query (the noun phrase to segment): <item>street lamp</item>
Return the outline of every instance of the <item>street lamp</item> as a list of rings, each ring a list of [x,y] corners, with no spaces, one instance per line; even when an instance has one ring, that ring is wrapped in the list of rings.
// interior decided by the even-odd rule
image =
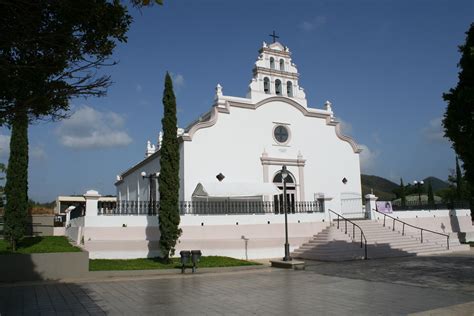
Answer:
[[[142,170],[141,175],[144,180],[145,178],[149,179],[149,208],[149,213],[151,213],[152,209],[152,203],[154,209],[154,196],[155,196],[152,192],[152,188],[154,188],[153,181],[154,179],[158,179],[160,173],[158,172],[147,175],[145,171],[143,171]]]
[[[283,165],[281,171],[282,180],[283,184],[283,205],[285,217],[285,243],[284,247],[285,251],[285,255],[283,259],[283,261],[291,261],[292,259],[290,256],[288,237],[288,226],[287,213],[288,213],[287,209],[287,205],[286,184],[286,178],[288,177],[289,173],[288,173],[286,165]]]
[[[424,181],[418,181],[416,180],[412,183],[418,187],[418,192],[419,202],[420,207],[421,205],[421,187],[424,183]]]

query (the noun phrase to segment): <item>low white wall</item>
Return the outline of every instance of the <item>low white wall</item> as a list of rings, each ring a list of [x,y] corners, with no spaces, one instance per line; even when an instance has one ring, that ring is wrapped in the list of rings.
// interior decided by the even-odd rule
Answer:
[[[474,227],[471,220],[470,210],[432,210],[430,211],[397,211],[387,215],[389,215],[412,225],[423,228],[446,234],[464,232],[470,232],[474,231]],[[384,216],[380,213],[376,213],[376,219],[382,222]],[[387,217],[386,222],[387,225],[392,226],[393,220]],[[415,229],[405,225],[405,231],[415,231]],[[397,223],[395,227],[400,226],[401,228],[401,224]]]
[[[176,256],[182,250],[200,249],[204,255],[222,255],[246,259],[283,257],[284,233],[284,215],[270,214],[253,215],[182,215],[180,226],[182,233],[176,246]],[[90,258],[121,258],[148,257],[157,253],[160,234],[157,216],[93,216],[85,218],[84,239],[86,247],[90,253]],[[290,249],[295,249],[325,228],[329,223],[324,213],[300,213],[296,214],[288,214],[288,225]],[[119,245],[120,249],[116,249],[115,244]]]
[[[183,232],[176,246],[178,254],[180,250],[189,250],[198,249],[202,251],[204,255],[221,255],[244,259],[275,258],[284,256],[284,246],[285,227],[284,223],[243,224],[239,222],[239,224],[227,225],[181,226]],[[293,221],[288,224],[288,230],[290,249],[292,251],[311,239],[313,235],[317,234],[329,225],[328,221],[308,222],[301,221],[299,223]]]
[[[187,215],[181,216],[180,226],[182,233],[176,246],[176,256],[182,250],[189,250],[200,249],[205,256],[213,255],[221,255],[244,259],[275,258],[283,256],[284,235],[284,215],[276,214],[254,214],[252,215]],[[152,256],[158,254],[159,224],[157,216],[131,216],[87,216],[83,221],[86,226],[83,233],[86,246],[90,242],[89,250],[91,258],[134,258]],[[438,210],[434,211],[397,211],[389,215],[413,225],[443,233],[474,231],[472,224],[469,210]],[[325,213],[300,213],[288,215],[289,242],[291,251],[297,248],[327,227],[330,223],[329,214]],[[378,220],[383,222],[383,214],[375,213]],[[387,217],[387,225],[391,227],[392,221]],[[406,226],[405,231],[410,232],[410,228]],[[81,234],[80,230],[76,232],[77,236]],[[80,225],[79,221],[73,225]]]
[[[53,236],[65,236],[65,227],[54,227],[53,230]]]
[[[273,224],[284,223],[285,219],[284,215],[270,213],[266,214],[238,215],[187,215],[181,216],[180,226],[192,226],[211,225],[245,225],[268,224],[268,223]],[[294,214],[288,214],[288,223],[303,223],[328,221],[327,214],[325,213],[296,213]]]
[[[132,215],[102,215],[98,216],[87,216],[83,217],[85,221],[85,227],[124,227],[124,225],[127,227],[137,227],[158,226],[158,216]]]
[[[141,226],[119,227],[92,227],[88,226],[84,228],[84,241],[94,241],[101,240],[99,241],[112,240],[116,241],[133,240],[160,240],[160,233],[159,228],[156,224],[155,226]]]

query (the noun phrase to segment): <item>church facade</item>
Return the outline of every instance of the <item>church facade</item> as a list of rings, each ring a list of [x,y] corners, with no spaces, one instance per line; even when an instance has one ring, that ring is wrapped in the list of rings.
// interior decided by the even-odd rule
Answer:
[[[300,201],[314,201],[325,208],[344,213],[344,200],[358,200],[358,207],[362,210],[359,154],[361,150],[354,140],[342,134],[340,124],[335,118],[331,104],[328,100],[321,108],[309,107],[303,88],[299,84],[299,73],[292,60],[290,50],[277,41],[271,44],[263,43],[253,70],[253,77],[246,97],[226,96],[221,85],[217,85],[214,104],[207,113],[183,129],[177,129],[180,140],[180,201],[216,200],[234,200],[273,201],[281,204],[283,183],[281,171],[284,165],[290,173],[287,179],[287,201],[291,205]],[[159,160],[161,143],[160,136],[155,146],[148,142],[145,159],[118,176],[116,181],[117,199],[124,201],[159,201],[157,180],[160,170]]]

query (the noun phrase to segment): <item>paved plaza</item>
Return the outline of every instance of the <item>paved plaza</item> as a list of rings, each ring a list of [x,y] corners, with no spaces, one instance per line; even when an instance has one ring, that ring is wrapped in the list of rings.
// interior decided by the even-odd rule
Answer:
[[[430,314],[443,315],[451,314],[472,315],[474,311],[474,256],[418,257],[335,263],[308,262],[306,271],[296,271],[267,268],[254,270],[219,273],[178,274],[136,278],[58,283],[43,283],[0,286],[0,315],[87,315],[112,314],[137,315],[141,314],[186,315],[339,315],[409,314],[430,311]]]

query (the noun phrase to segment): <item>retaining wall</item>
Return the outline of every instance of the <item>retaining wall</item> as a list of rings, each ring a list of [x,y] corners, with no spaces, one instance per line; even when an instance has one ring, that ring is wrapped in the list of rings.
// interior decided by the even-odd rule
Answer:
[[[27,254],[18,254],[0,255],[0,282],[32,281],[37,280],[58,280],[72,278],[78,278],[87,276],[89,268],[89,256],[88,252],[69,252],[67,253],[49,253]]]

